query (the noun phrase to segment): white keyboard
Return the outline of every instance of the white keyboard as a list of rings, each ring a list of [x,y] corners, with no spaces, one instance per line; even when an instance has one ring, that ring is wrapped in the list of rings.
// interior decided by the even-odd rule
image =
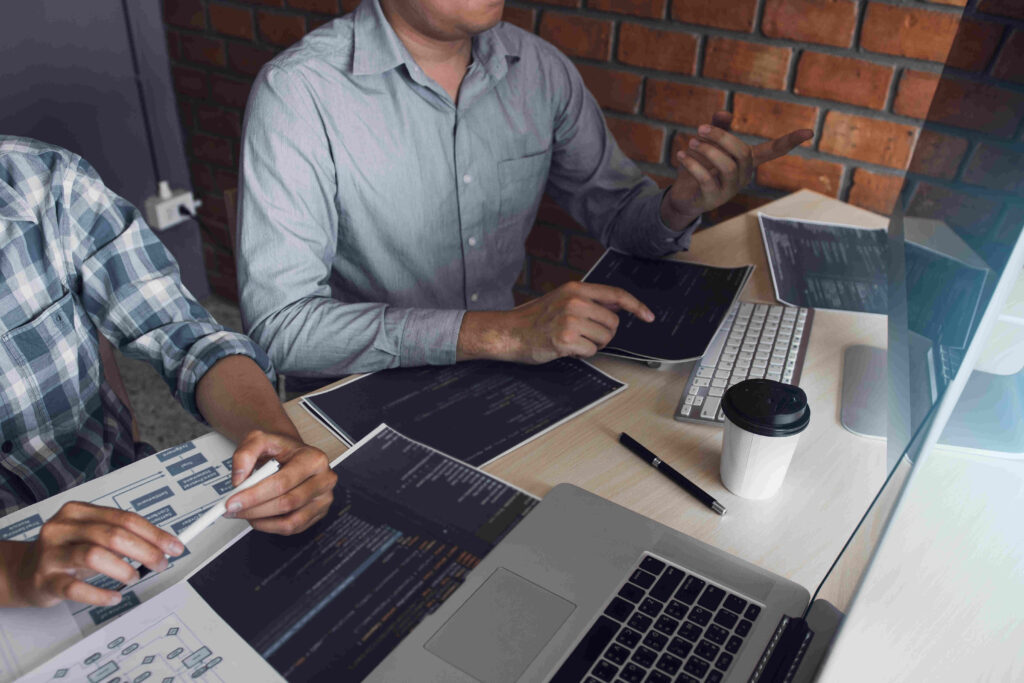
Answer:
[[[761,377],[794,385],[798,384],[809,337],[813,311],[807,308],[742,302],[733,305],[703,357],[695,363],[674,415],[676,420],[709,423],[721,425],[725,418],[720,406],[725,390],[742,380]]]

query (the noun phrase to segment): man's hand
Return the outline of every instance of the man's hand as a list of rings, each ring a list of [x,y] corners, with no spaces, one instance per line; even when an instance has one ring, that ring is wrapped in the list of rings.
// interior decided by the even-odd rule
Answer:
[[[287,535],[302,532],[325,516],[333,499],[333,490],[338,476],[330,469],[327,457],[323,452],[291,437],[254,430],[244,438],[233,456],[232,484],[237,486],[248,477],[259,463],[274,457],[282,466],[279,471],[258,484],[229,498],[226,502],[228,516],[249,520],[253,528],[265,532]]]
[[[589,357],[607,345],[615,335],[619,322],[616,311],[624,310],[647,322],[654,321],[654,314],[631,294],[619,288],[592,283],[570,282],[543,296],[509,311],[495,312],[467,312],[459,334],[457,361],[484,358],[538,364],[566,356]]]
[[[702,214],[727,202],[752,180],[757,167],[761,164],[788,154],[791,150],[813,137],[813,131],[806,129],[796,130],[774,140],[751,147],[729,132],[733,114],[722,110],[713,116],[712,123],[699,126],[698,137],[691,139],[688,150],[677,153],[676,160],[679,166],[677,179],[666,194],[661,207],[661,215],[666,224],[676,229],[682,229]]]
[[[127,584],[137,581],[138,573],[124,558],[137,561],[155,571],[162,571],[168,565],[165,555],[178,556],[184,551],[183,545],[172,535],[160,529],[135,513],[71,501],[42,526],[38,538],[31,543],[5,542],[0,550],[5,594],[0,601],[0,605],[49,607],[66,599],[99,606],[117,605],[122,598],[119,592],[99,588],[82,580],[98,573]]]

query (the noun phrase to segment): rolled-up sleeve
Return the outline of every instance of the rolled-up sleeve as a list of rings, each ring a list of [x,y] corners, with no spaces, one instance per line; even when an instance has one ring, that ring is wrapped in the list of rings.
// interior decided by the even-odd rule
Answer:
[[[335,376],[399,366],[454,363],[463,311],[396,307],[381,302],[343,301],[330,288],[332,265],[338,245],[339,218],[335,200],[338,176],[347,171],[336,163],[315,99],[304,85],[301,77],[270,66],[256,80],[247,109],[241,161],[241,189],[239,201],[238,273],[241,309],[248,333],[267,350],[279,371],[307,376]]]
[[[69,209],[64,216],[75,266],[70,270],[80,274],[76,288],[89,318],[99,331],[128,357],[147,361],[158,371],[180,403],[198,419],[202,420],[195,398],[196,387],[208,370],[220,359],[232,355],[244,355],[255,361],[272,383],[274,372],[268,356],[246,336],[226,330],[197,302],[182,284],[177,263],[148,227],[135,207],[109,190],[87,162],[79,159],[77,165],[69,169],[64,182],[65,201]]]
[[[546,192],[606,246],[635,255],[657,257],[688,248],[693,233],[700,224],[699,217],[682,231],[671,230],[661,219],[660,208],[664,192],[623,153],[608,129],[598,103],[586,88],[578,71],[571,61],[552,47],[547,60],[556,97],[561,104],[555,123],[553,156]]]

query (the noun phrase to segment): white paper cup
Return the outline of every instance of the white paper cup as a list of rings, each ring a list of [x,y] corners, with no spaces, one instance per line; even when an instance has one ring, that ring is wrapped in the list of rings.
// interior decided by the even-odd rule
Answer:
[[[730,388],[723,399],[722,409],[726,416],[720,472],[723,484],[734,494],[748,499],[766,499],[776,494],[783,482],[801,433],[809,423],[810,413],[804,392],[797,387],[770,380],[756,379],[742,382]]]

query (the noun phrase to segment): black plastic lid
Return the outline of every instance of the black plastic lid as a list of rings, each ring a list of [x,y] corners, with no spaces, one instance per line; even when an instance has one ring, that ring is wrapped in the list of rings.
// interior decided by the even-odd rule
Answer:
[[[810,418],[810,411],[804,391],[798,387],[767,379],[748,379],[729,388],[723,397],[722,410],[729,420],[744,430],[763,436],[787,436],[800,433],[808,426]]]

